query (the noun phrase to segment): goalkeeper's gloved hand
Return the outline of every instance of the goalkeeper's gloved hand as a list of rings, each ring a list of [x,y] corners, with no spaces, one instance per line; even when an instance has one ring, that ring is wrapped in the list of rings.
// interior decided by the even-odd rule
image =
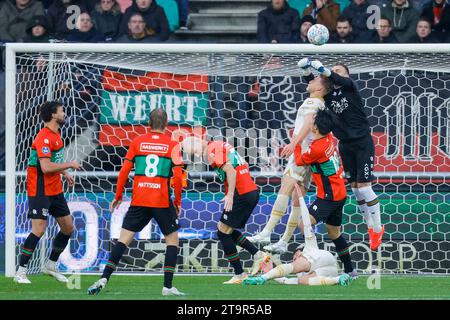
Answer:
[[[324,67],[322,63],[318,60],[315,60],[311,62],[311,68],[315,69],[317,71],[322,75],[324,75],[328,77],[331,75],[331,71],[328,68]]]
[[[301,68],[301,75],[304,76],[309,76],[311,73],[310,66],[311,68],[311,60],[308,58],[302,58],[297,64],[298,67]]]

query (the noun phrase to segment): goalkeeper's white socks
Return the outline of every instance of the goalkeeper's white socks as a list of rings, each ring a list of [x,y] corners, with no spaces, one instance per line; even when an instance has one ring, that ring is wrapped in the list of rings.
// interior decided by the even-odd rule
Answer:
[[[372,223],[373,231],[377,233],[381,232],[382,229],[381,220],[380,206],[378,198],[371,186],[360,188],[358,190],[360,196],[364,199],[367,209],[367,211],[370,216]]]
[[[288,263],[290,264],[286,264],[280,265],[275,268],[271,270],[267,273],[262,276],[264,278],[267,280],[284,277],[292,273],[294,268],[292,263]]]
[[[287,243],[289,242],[294,232],[294,231],[298,225],[300,217],[300,207],[292,207],[292,210],[288,220],[286,228],[284,233],[282,237],[282,241],[283,240]]]
[[[364,198],[361,194],[357,188],[352,188],[352,190],[356,198],[359,209],[363,216],[368,229],[373,229],[373,224],[371,215],[368,210],[366,202]]]
[[[261,237],[268,237],[279,222],[286,211],[288,206],[289,200],[289,196],[281,194],[278,194],[275,202],[272,209],[270,217],[268,222],[264,228],[260,233]]]

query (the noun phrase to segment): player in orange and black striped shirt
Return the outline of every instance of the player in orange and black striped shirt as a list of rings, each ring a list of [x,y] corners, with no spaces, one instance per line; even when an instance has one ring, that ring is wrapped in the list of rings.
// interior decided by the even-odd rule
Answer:
[[[352,278],[356,278],[349,252],[349,246],[347,242],[340,232],[342,220],[343,208],[346,201],[347,195],[343,173],[335,143],[334,138],[330,132],[332,127],[332,119],[327,111],[322,110],[317,112],[312,130],[314,136],[314,140],[307,151],[302,152],[301,144],[297,145],[294,153],[296,164],[300,166],[306,165],[310,165],[317,191],[315,200],[308,209],[311,216],[311,224],[313,225],[320,221],[325,222],[328,234],[336,246],[336,250],[340,258],[344,265],[344,271],[349,274]],[[300,197],[300,203],[302,210],[307,208],[304,199]]]
[[[60,231],[55,238],[52,251],[48,260],[42,269],[44,273],[51,275],[61,282],[67,282],[67,278],[58,272],[56,268],[56,263],[60,255],[67,245],[74,228],[70,211],[64,198],[61,178],[61,174],[65,177],[71,187],[75,183],[71,175],[66,172],[67,169],[79,169],[80,165],[75,161],[66,163],[62,163],[64,155],[64,146],[59,131],[60,126],[64,123],[65,113],[61,103],[54,101],[44,103],[40,109],[40,115],[45,124],[35,138],[32,144],[27,173],[27,187],[29,212],[28,217],[32,219],[32,230],[25,241],[20,247],[19,268],[14,279],[18,283],[31,283],[26,276],[27,265],[40,239],[45,232],[47,225],[48,215],[53,215],[60,227]]]
[[[106,285],[111,275],[115,270],[125,250],[134,238],[136,232],[139,232],[154,218],[165,237],[166,249],[164,268],[164,283],[162,295],[185,295],[172,286],[173,275],[175,271],[179,245],[178,234],[179,225],[178,218],[181,212],[182,172],[183,161],[181,155],[179,143],[171,140],[169,135],[164,134],[167,123],[167,113],[162,109],[154,109],[150,115],[150,133],[134,139],[128,149],[123,166],[119,174],[115,198],[111,204],[111,213],[121,202],[124,189],[129,174],[133,167],[135,172],[131,204],[123,220],[121,233],[117,242],[112,249],[101,278],[88,289],[88,295],[97,295]],[[174,183],[175,201],[170,200],[170,179],[173,175]]]

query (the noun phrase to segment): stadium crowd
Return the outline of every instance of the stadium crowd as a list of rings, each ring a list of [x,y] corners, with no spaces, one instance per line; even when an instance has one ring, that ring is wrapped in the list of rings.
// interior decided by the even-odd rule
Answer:
[[[261,43],[308,43],[307,33],[311,25],[319,23],[324,25],[330,30],[330,43],[427,43],[450,42],[450,0],[353,0],[345,7],[346,0],[300,0],[304,2],[310,2],[302,12],[290,6],[287,0],[267,0],[269,6],[258,13],[257,28],[257,41]],[[46,42],[52,39],[71,42],[163,42],[169,40],[171,32],[165,10],[153,0],[0,0],[0,42]],[[179,14],[177,28],[187,29],[188,25],[189,0],[176,0]],[[376,5],[379,10],[381,19],[373,19],[373,13],[377,10],[371,5]],[[74,5],[79,7],[79,11],[74,11]]]

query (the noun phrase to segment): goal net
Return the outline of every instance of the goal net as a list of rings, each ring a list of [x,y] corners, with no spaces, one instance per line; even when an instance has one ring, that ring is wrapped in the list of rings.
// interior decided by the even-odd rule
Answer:
[[[375,190],[380,197],[382,217],[386,232],[383,244],[377,252],[370,252],[366,227],[350,189],[343,219],[343,232],[351,244],[350,252],[358,270],[394,273],[450,273],[450,45],[419,46],[389,45],[327,45],[320,47],[308,45],[117,45],[51,44],[35,45],[7,44],[7,120],[6,207],[7,275],[13,275],[20,246],[31,230],[26,190],[26,173],[32,140],[43,125],[38,116],[38,108],[45,100],[59,100],[65,105],[66,123],[60,128],[65,146],[65,160],[78,160],[83,168],[75,174],[76,187],[63,187],[74,220],[75,232],[60,259],[60,268],[68,272],[100,272],[104,266],[112,243],[118,238],[123,217],[130,203],[131,181],[127,186],[127,192],[121,207],[113,215],[108,209],[127,147],[133,138],[148,131],[149,112],[155,108],[165,108],[169,117],[168,131],[176,141],[193,134],[230,141],[249,164],[252,175],[260,188],[261,198],[244,231],[249,235],[261,230],[267,221],[279,188],[285,161],[278,157],[282,147],[289,141],[297,109],[306,97],[306,85],[298,74],[297,61],[306,56],[320,59],[327,67],[339,62],[347,64],[361,91],[376,147],[375,172]],[[222,208],[223,187],[205,162],[195,157],[185,158],[188,174],[183,194],[178,272],[231,272],[215,232]],[[119,265],[118,271],[152,272],[161,270],[165,247],[163,237],[157,225],[152,222],[138,234]],[[37,273],[50,252],[53,239],[59,228],[51,217],[48,228],[29,264],[30,272]],[[289,261],[295,248],[304,241],[297,230],[286,253],[275,257],[276,261]],[[322,224],[315,229],[321,247],[335,252]],[[272,241],[277,241],[284,231],[288,217],[286,213],[272,235]],[[244,267],[251,267],[250,255],[242,254]],[[312,185],[307,197],[307,204],[314,198],[315,189]]]

